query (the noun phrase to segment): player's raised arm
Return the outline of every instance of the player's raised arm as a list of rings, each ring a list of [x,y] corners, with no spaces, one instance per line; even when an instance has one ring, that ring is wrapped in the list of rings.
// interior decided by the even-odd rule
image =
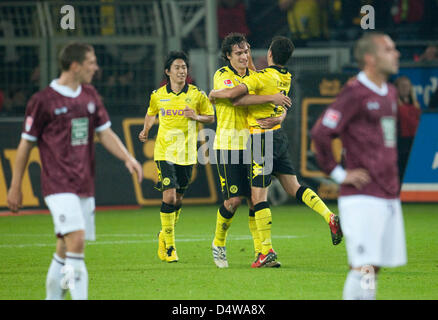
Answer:
[[[97,132],[99,139],[103,146],[112,154],[116,157],[124,162],[127,168],[131,174],[136,173],[139,184],[143,180],[143,175],[142,168],[138,161],[130,154],[117,135],[113,131],[110,127],[102,131]]]
[[[15,162],[14,168],[12,174],[12,178],[10,188],[8,192],[7,199],[9,209],[14,213],[18,213],[19,209],[22,204],[22,195],[21,186],[22,180],[26,166],[27,165],[31,149],[34,147],[35,143],[28,140],[22,138],[19,144],[17,151],[17,156]]]

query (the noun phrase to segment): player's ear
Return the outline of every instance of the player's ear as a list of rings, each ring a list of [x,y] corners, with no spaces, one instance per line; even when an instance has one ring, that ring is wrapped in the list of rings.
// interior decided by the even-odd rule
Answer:
[[[73,61],[70,65],[69,71],[70,70],[74,72],[77,72],[78,71],[80,67],[80,63],[76,61]]]

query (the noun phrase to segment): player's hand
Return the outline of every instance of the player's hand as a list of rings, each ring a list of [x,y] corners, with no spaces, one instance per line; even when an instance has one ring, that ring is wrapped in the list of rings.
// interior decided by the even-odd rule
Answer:
[[[273,103],[276,105],[282,106],[288,108],[290,108],[292,104],[292,102],[290,98],[281,93],[276,93],[278,94],[273,95]]]
[[[10,188],[7,196],[7,200],[8,206],[11,211],[12,212],[18,214],[18,212],[22,205],[22,194],[21,189],[14,188]]]
[[[270,117],[268,118],[258,119],[256,120],[259,125],[262,129],[270,129],[274,127],[282,122],[282,117]]]
[[[138,137],[140,141],[144,143],[145,141],[146,143],[147,139],[148,132],[145,132],[147,131],[143,129],[139,134]]]
[[[360,189],[370,182],[371,179],[367,170],[360,168],[357,169],[347,170],[347,174],[345,179],[342,184],[350,184],[354,186],[355,188]]]
[[[208,96],[209,99],[212,104],[215,104],[215,99],[216,101],[215,94],[216,90],[211,90]]]
[[[184,111],[184,116],[189,119],[196,121],[197,121],[198,117],[194,110],[190,108],[187,105],[183,111]]]
[[[128,157],[130,158],[125,161],[125,165],[126,167],[132,175],[135,172],[137,176],[137,180],[140,184],[143,178],[143,172],[142,167],[138,161],[134,158],[132,157]]]

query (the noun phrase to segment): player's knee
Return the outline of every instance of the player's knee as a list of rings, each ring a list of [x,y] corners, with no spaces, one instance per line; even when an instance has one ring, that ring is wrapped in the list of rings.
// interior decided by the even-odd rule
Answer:
[[[71,252],[77,253],[81,253],[84,251],[85,243],[85,232],[82,230],[78,230],[80,231],[75,231],[68,234],[68,235],[64,236],[64,238],[66,242],[66,251]]]
[[[174,205],[174,207],[177,203],[177,197],[175,193],[163,193],[163,202],[167,203],[165,204]]]
[[[234,197],[229,199],[225,201],[224,200],[224,205],[227,210],[233,213],[235,212],[240,205],[241,203],[241,199],[238,197]]]

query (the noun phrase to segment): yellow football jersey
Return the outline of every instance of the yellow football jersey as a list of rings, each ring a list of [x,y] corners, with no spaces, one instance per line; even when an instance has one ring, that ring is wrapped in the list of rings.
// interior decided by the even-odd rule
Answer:
[[[250,75],[241,80],[247,87],[249,93],[253,93],[257,95],[273,95],[282,92],[287,96],[289,92],[291,83],[291,75],[286,68],[282,68],[275,66],[271,66]],[[256,120],[269,117],[278,117],[282,115],[283,111],[283,107],[275,105],[271,103],[266,104],[252,105],[248,107],[248,123],[251,132],[260,128]],[[280,125],[279,126],[272,129],[278,129]]]
[[[205,93],[195,86],[190,84],[186,84],[180,93],[173,93],[169,84],[159,88],[151,94],[149,106],[147,114],[151,116],[159,114],[159,127],[154,150],[154,160],[164,160],[172,162],[179,165],[188,165],[197,163],[197,145],[198,125],[197,121],[186,118],[183,111],[186,106],[194,110],[197,114],[206,115],[214,115],[214,111],[213,107]]]
[[[248,108],[244,106],[233,106],[232,102],[228,99],[216,99],[216,108],[217,126],[214,144],[214,149],[237,150],[245,150],[249,135],[247,119],[248,115]],[[238,74],[236,70],[230,65],[221,68],[217,70],[214,76],[214,89],[232,88],[240,84],[242,80],[251,74],[255,73],[254,71],[247,69],[247,73],[243,77]]]

